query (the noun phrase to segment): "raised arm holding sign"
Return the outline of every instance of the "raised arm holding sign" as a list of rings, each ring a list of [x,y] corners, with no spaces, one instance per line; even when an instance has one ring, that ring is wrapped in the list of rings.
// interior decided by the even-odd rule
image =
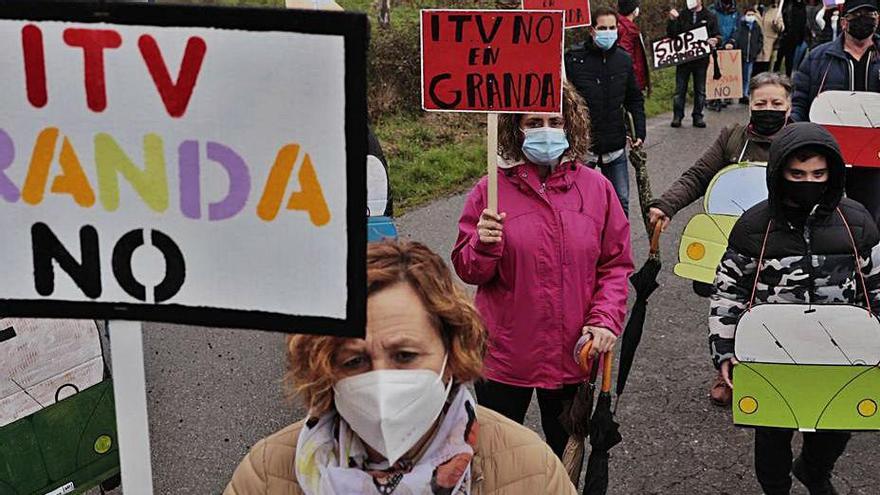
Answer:
[[[562,85],[563,13],[542,11],[480,11],[424,10],[421,17],[422,51],[422,106],[427,111],[487,112],[487,167],[489,174],[489,209],[497,213],[497,118],[496,113],[560,113],[562,108],[561,91]]]

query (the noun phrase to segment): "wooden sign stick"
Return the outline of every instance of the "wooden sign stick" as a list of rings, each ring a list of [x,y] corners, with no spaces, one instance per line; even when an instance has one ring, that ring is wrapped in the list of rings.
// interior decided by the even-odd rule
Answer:
[[[488,185],[488,196],[487,209],[498,214],[497,169],[498,128],[498,113],[487,113],[487,163]]]

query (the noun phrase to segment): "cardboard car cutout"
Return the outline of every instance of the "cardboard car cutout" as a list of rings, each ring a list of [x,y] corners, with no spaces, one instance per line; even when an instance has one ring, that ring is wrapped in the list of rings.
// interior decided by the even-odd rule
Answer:
[[[839,144],[845,161],[848,165],[859,167],[880,167],[880,94],[869,92],[837,91],[826,91],[819,94],[814,100],[810,109],[810,120],[822,125],[832,133]]]
[[[744,162],[728,166],[720,171],[709,184],[703,200],[704,213],[697,214],[687,224],[682,235],[679,251],[679,262],[674,268],[674,273],[680,277],[704,284],[713,284],[716,270],[727,248],[729,234],[739,217],[747,210],[759,202],[767,198],[766,175],[766,164]]]
[[[734,368],[733,417],[736,425],[788,428],[804,431],[829,430],[880,430],[880,322],[864,308],[846,305],[762,304],[754,307],[742,316],[736,328],[735,356],[741,363]]]
[[[67,320],[0,318],[0,446],[0,495],[79,493],[100,484],[107,488],[118,484],[119,464],[113,391],[109,364],[105,359],[105,351],[97,325],[92,320]]]

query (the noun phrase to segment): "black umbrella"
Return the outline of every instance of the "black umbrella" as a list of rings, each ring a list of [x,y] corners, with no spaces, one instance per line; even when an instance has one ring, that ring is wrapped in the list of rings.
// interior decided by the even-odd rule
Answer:
[[[585,358],[588,354],[592,345],[592,339],[586,343],[578,359],[584,372],[590,371],[588,381],[580,383],[573,400],[563,402],[563,411],[559,419],[569,436],[562,458],[562,462],[574,485],[578,486],[585,456],[585,440],[590,430],[590,417],[593,411],[595,384],[598,371],[598,360],[589,360]]]
[[[614,420],[611,408],[611,377],[613,362],[613,353],[609,352],[604,355],[604,364],[602,388],[598,398],[595,411],[590,422],[590,437],[591,451],[588,462],[583,495],[599,495],[607,493],[608,484],[609,450],[622,441],[619,426]]]
[[[615,393],[619,397],[623,393],[628,376],[632,366],[636,351],[640,343],[646,317],[647,303],[648,299],[659,286],[657,278],[662,266],[659,253],[659,244],[660,226],[659,221],[655,226],[651,238],[649,255],[647,260],[640,270],[630,277],[630,282],[635,290],[635,301],[621,340],[620,359]]]

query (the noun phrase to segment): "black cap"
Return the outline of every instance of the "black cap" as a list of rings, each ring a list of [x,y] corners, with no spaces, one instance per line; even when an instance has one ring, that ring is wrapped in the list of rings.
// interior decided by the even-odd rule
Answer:
[[[856,10],[861,9],[868,9],[872,11],[878,11],[877,0],[845,0],[843,6],[843,10],[844,14],[848,14]]]
[[[631,14],[639,5],[639,0],[618,0],[618,11],[620,14],[625,16]]]

